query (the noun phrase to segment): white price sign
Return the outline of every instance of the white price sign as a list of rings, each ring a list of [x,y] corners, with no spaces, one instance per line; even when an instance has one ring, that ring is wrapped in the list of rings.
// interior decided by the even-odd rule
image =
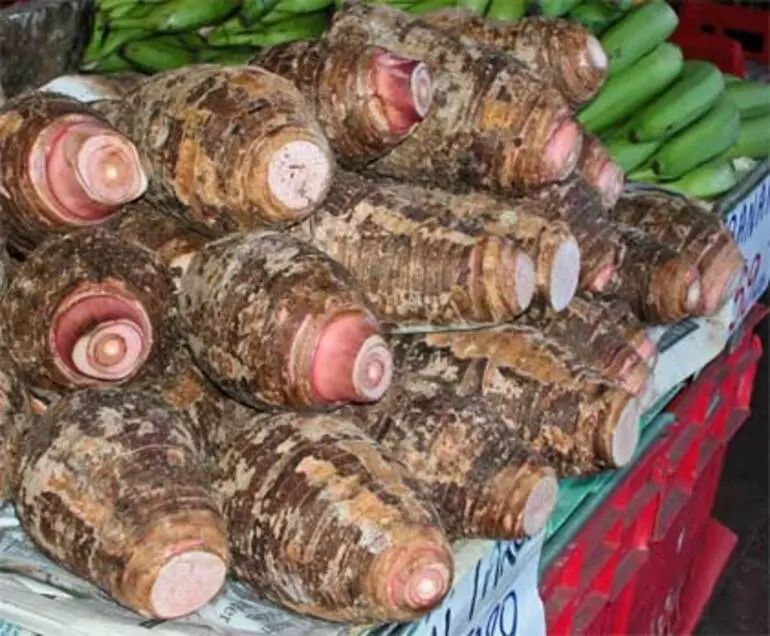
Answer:
[[[767,289],[770,278],[770,174],[767,174],[743,200],[739,201],[727,215],[725,222],[738,243],[745,258],[746,264],[742,281],[734,296],[734,321],[730,326],[730,333],[741,323],[745,316]]]
[[[538,571],[544,536],[544,532],[537,536],[526,541],[502,542],[495,543],[490,551],[471,568],[454,587],[442,605],[421,620],[402,627],[378,632],[380,636],[546,636],[544,607],[538,591]]]

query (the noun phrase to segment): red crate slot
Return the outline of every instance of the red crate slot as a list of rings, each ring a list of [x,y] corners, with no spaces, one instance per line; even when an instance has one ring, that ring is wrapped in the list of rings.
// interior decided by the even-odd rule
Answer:
[[[737,536],[717,521],[710,519],[704,534],[700,551],[689,572],[680,599],[679,618],[674,633],[683,636],[690,636],[695,628],[731,555],[737,544],[738,540]]]
[[[682,633],[678,628],[691,620],[695,584],[688,572],[698,563],[710,538],[711,513],[730,437],[747,418],[758,361],[762,353],[761,341],[749,331],[745,331],[736,349],[717,358],[672,403],[669,410],[676,418],[609,494],[543,575],[540,588],[546,611],[548,633],[594,636],[625,634],[664,635]],[[758,313],[747,321],[748,329],[756,325]]]
[[[741,77],[745,77],[745,57],[743,49],[738,41],[724,35],[703,33],[686,26],[680,26],[670,39],[675,44],[679,46],[685,58],[690,59],[706,60],[711,62],[723,72],[732,74]]]
[[[735,40],[751,40],[748,46],[742,46],[745,59],[751,59],[770,64],[770,21],[766,10],[720,4],[701,0],[684,0],[680,14],[680,29],[688,33],[704,33],[729,37]]]

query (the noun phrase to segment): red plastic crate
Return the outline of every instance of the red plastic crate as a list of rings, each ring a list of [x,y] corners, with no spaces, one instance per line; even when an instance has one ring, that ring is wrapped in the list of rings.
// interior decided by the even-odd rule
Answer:
[[[685,25],[680,25],[676,32],[670,37],[670,41],[680,47],[685,58],[710,61],[718,67],[722,72],[731,74],[741,77],[745,77],[745,55],[740,43],[732,38],[719,34],[710,34],[701,32]]]
[[[734,40],[730,35],[744,34],[756,42],[756,46],[748,47],[744,46],[742,53],[745,58],[755,60],[765,64],[770,64],[770,14],[764,9],[725,5],[704,0],[684,0],[679,16],[680,18],[678,33],[688,35],[706,34],[724,37]],[[712,59],[709,55],[705,59]]]
[[[540,588],[545,607],[549,635],[580,634],[591,636],[626,634],[674,634],[693,611],[682,599],[691,582],[688,575],[707,538],[711,511],[721,475],[727,444],[747,416],[758,361],[762,354],[761,341],[750,331],[768,310],[760,307],[748,317],[739,345],[710,364],[668,409],[676,418],[612,492],[543,575]]]

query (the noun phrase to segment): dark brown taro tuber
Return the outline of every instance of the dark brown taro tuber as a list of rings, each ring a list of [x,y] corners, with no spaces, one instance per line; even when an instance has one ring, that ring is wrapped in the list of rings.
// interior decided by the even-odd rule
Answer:
[[[302,95],[289,81],[257,67],[225,67],[199,64],[153,75],[120,101],[100,102],[98,106],[116,127],[134,140],[148,159],[153,171],[148,196],[156,204],[167,206],[183,220],[204,232],[217,235],[234,231],[248,231],[297,220],[308,215],[326,195],[333,171],[333,160],[328,144]]]
[[[126,390],[87,390],[67,395],[50,407],[19,444],[18,490],[15,495],[16,510],[25,530],[43,552],[76,574],[96,584],[118,602],[144,616],[169,620],[195,611],[210,601],[224,585],[228,563],[226,527],[212,492],[211,477],[199,462],[200,447],[185,417],[148,393]]]
[[[140,244],[154,253],[166,265],[176,282],[183,274],[196,251],[212,239],[184,224],[177,218],[143,199],[132,203],[124,207],[120,214],[114,216],[104,224],[104,228],[116,234],[122,239]]]
[[[580,151],[582,135],[569,106],[557,90],[541,84],[538,78],[512,57],[465,43],[416,17],[387,6],[358,3],[346,7],[336,13],[327,38],[332,42],[340,42],[363,51],[372,46],[383,47],[397,54],[426,62],[433,76],[433,104],[426,117],[410,137],[368,167],[372,172],[408,181],[434,184],[443,188],[478,187],[508,191],[540,185],[564,178],[574,170]]]
[[[142,373],[151,372],[164,362],[177,331],[176,304],[173,281],[162,263],[150,252],[137,244],[128,242],[101,228],[90,228],[48,240],[39,246],[18,269],[3,301],[2,309],[8,332],[8,345],[11,354],[31,388],[45,391],[90,386],[107,386],[127,383]]]
[[[359,402],[377,401],[388,390],[392,376],[391,352],[380,334],[378,322],[346,270],[317,249],[295,238],[272,232],[231,236],[209,243],[196,254],[181,281],[180,306],[189,344],[197,361],[212,380],[233,397],[252,406],[322,407],[348,401]]]
[[[577,240],[581,255],[580,289],[590,291],[601,291],[608,285],[623,257],[623,245],[618,234],[608,219],[598,192],[580,175],[574,175],[563,182],[550,185],[527,195],[510,201],[515,207],[526,205],[534,207],[543,218],[550,220],[560,220],[566,222]]]
[[[388,454],[403,464],[437,510],[450,539],[477,538],[508,540],[536,534],[546,525],[556,503],[558,483],[542,456],[513,435],[505,423],[480,395],[459,397],[450,386],[423,380],[412,374],[396,386],[385,399],[373,406],[354,407],[347,410],[361,428],[377,441]]]
[[[31,251],[47,234],[67,232],[79,227],[100,223],[110,216],[123,204],[140,196],[147,188],[147,178],[135,146],[110,126],[90,107],[60,95],[43,93],[28,93],[8,102],[0,108],[0,209],[13,247],[22,252]]]
[[[419,190],[396,192],[396,187],[349,173],[339,173],[327,199],[312,217],[292,229],[295,235],[310,242],[346,267],[355,277],[380,318],[393,325],[456,325],[505,321],[525,311],[532,301],[535,279],[533,261],[507,239],[489,236],[480,229],[470,234],[443,226],[440,218],[434,218],[423,208]]]
[[[373,46],[362,50],[353,42],[343,40],[331,41],[325,40],[314,42],[294,42],[269,48],[254,57],[254,63],[293,82],[308,100],[338,160],[345,166],[363,166],[394,147],[409,135],[428,113],[432,100],[432,77],[426,64]]]
[[[326,414],[287,413],[275,415],[254,415],[232,439],[229,449],[220,459],[216,483],[228,524],[235,574],[264,596],[295,611],[329,620],[359,623],[411,620],[435,607],[450,589],[453,576],[453,557],[433,511],[413,489],[400,466],[385,459],[374,442],[346,419]]]
[[[673,250],[677,251],[687,263],[698,268],[701,276],[703,296],[703,315],[712,315],[731,298],[740,281],[745,264],[743,256],[731,232],[714,212],[705,209],[698,204],[681,197],[657,192],[625,193],[611,213],[613,220],[639,228]]]
[[[11,496],[16,481],[18,446],[20,437],[27,431],[33,417],[29,397],[15,365],[10,357],[4,342],[0,342],[0,506]]]
[[[425,20],[449,33],[509,54],[518,59],[547,83],[555,87],[575,106],[583,104],[596,94],[603,83],[608,69],[608,58],[599,41],[583,26],[571,21],[546,17],[527,17],[516,23],[487,20],[464,9],[453,8],[438,11],[427,16]]]
[[[641,358],[646,361],[649,368],[654,368],[658,358],[657,344],[648,336],[646,327],[627,302],[619,299],[609,299],[581,298],[584,302],[588,302],[590,306],[598,308],[605,317],[604,321],[615,325],[627,342],[631,344]]]
[[[625,248],[622,262],[601,295],[623,299],[629,303],[640,318],[649,324],[665,324],[678,322],[686,317],[703,314],[703,300],[702,283],[697,267],[689,262],[678,253],[637,228],[616,223],[615,230],[619,235]]]
[[[400,335],[393,340],[395,362],[399,377],[417,376],[453,385],[459,396],[483,395],[488,406],[504,420],[514,435],[544,455],[559,476],[588,475],[610,467],[623,466],[631,460],[638,441],[639,400],[624,391],[605,384],[589,371],[569,362],[563,352],[532,330],[506,328],[468,332]]]
[[[620,384],[630,393],[638,395],[647,384],[649,377],[648,360],[640,355],[642,345],[647,346],[647,340],[637,340],[636,334],[630,338],[608,315],[599,301],[589,301],[576,297],[563,311],[535,310],[524,315],[516,322],[534,327],[550,340],[569,351],[607,378]],[[640,335],[647,338],[642,328]]]

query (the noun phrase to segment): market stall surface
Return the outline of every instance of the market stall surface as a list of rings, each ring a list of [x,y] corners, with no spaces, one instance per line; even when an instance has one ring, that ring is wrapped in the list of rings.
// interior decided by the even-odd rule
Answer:
[[[770,574],[768,566],[768,536],[770,532],[770,518],[768,492],[769,473],[768,432],[770,425],[770,382],[768,346],[770,342],[770,321],[766,320],[758,331],[762,339],[765,354],[760,362],[752,404],[752,416],[736,435],[730,446],[714,510],[716,518],[738,535],[739,543],[715,591],[696,633],[702,635],[769,634],[768,598],[770,598]],[[770,299],[770,294],[766,294],[765,303]]]

